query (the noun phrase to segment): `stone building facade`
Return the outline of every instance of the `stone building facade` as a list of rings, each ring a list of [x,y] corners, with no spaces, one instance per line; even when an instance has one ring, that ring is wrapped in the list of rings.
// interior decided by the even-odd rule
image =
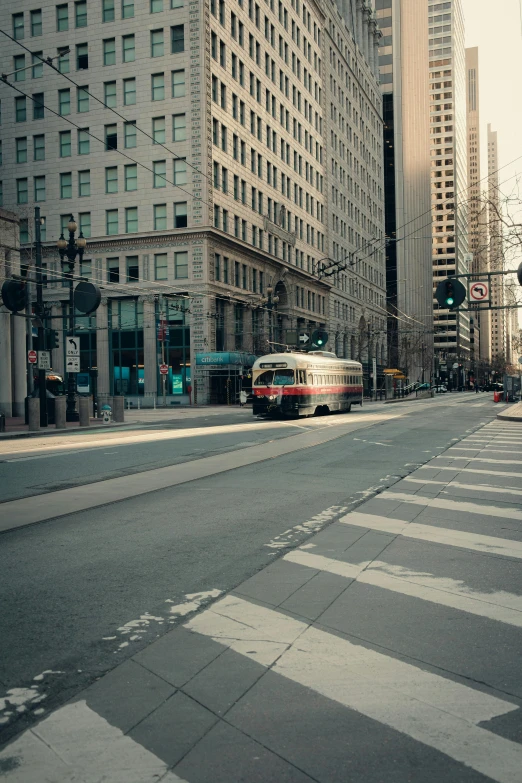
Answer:
[[[32,242],[31,214],[34,202],[41,206],[47,284],[45,299],[52,308],[54,329],[65,332],[68,293],[55,244],[73,213],[88,244],[78,275],[102,286],[102,304],[94,316],[77,316],[82,370],[97,369],[98,393],[152,398],[163,388],[158,365],[168,363],[167,394],[170,403],[187,401],[190,388],[199,402],[230,400],[227,378],[235,381],[252,356],[278,349],[299,332],[326,325],[339,355],[369,355],[378,349],[382,365],[386,355],[374,339],[370,350],[352,337],[378,327],[384,304],[383,258],[364,259],[366,246],[383,237],[381,111],[374,55],[375,28],[369,9],[353,0],[354,15],[330,2],[227,0],[177,0],[70,2],[40,8],[21,0],[16,9],[1,7],[0,24],[16,38],[1,49],[1,72],[14,73],[1,90],[3,165],[0,175],[3,203],[20,214],[22,245]],[[336,95],[336,120],[343,138],[343,154],[332,135],[333,69],[347,99],[342,107]],[[332,206],[333,178],[337,177],[351,210],[342,216]],[[217,353],[230,356],[227,371],[204,355]],[[56,370],[63,370],[63,353],[57,349],[52,358]],[[37,58],[59,56],[54,70]],[[349,254],[350,264],[341,272],[343,253]]]
[[[7,417],[24,415],[24,401],[27,391],[26,353],[27,333],[27,320],[24,312],[16,316],[0,303],[0,412]],[[19,219],[15,213],[0,208],[0,288],[8,280],[20,275]]]

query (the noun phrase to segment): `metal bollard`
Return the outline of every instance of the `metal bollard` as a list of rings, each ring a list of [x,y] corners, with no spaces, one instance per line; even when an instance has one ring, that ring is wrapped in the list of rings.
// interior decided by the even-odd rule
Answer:
[[[55,399],[55,425],[56,429],[66,429],[66,403],[67,399],[65,395],[63,396],[57,396]]]
[[[29,430],[31,432],[40,430],[40,403],[39,398],[29,397],[28,400],[28,416]]]
[[[79,399],[79,421],[80,427],[90,427],[90,400],[88,397],[80,396]]]

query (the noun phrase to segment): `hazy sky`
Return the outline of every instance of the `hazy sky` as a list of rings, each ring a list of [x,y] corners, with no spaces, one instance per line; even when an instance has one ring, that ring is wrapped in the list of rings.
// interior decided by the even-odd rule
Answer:
[[[481,176],[487,175],[487,124],[491,122],[492,130],[498,130],[499,166],[509,165],[498,173],[500,183],[519,172],[522,176],[522,104],[520,86],[520,78],[522,74],[522,36],[520,18],[520,0],[462,0],[465,17],[466,35],[466,46],[479,46],[479,85],[482,159]],[[510,191],[515,182],[514,177],[500,187],[505,192]]]

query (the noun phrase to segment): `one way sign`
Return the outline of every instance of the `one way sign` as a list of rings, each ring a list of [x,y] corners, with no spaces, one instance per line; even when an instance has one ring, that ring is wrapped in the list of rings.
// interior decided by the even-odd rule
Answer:
[[[303,344],[306,344],[309,340],[310,339],[308,334],[301,332],[299,335],[299,342]]]

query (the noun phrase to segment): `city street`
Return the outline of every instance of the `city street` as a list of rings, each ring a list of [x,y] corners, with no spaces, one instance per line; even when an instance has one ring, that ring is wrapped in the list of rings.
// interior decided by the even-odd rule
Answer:
[[[0,568],[3,598],[0,628],[0,779],[12,783],[148,783],[154,781],[198,783],[442,783],[520,783],[522,766],[522,424],[495,419],[505,405],[492,403],[492,395],[463,393],[394,404],[369,403],[346,414],[294,420],[262,421],[246,407],[201,414],[109,430],[0,441]]]

